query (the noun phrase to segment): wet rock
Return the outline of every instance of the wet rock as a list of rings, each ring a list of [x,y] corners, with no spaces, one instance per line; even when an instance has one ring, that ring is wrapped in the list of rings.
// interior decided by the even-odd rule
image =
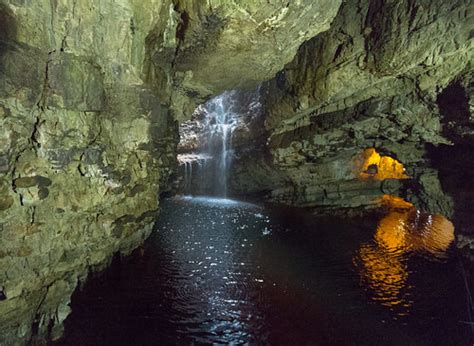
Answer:
[[[40,199],[44,199],[48,197],[49,195],[49,191],[48,189],[44,187],[40,187],[38,191],[39,200]]]
[[[211,96],[230,89],[253,89],[262,81],[270,79],[287,63],[293,58],[300,44],[328,28],[339,8],[341,1],[309,0],[294,2],[271,1],[265,2],[250,0],[236,2],[232,1],[222,1],[212,6],[200,6],[198,1],[189,0],[180,2],[178,7],[167,3],[163,7],[162,16],[168,19],[169,26],[165,29],[161,27],[153,32],[148,39],[150,46],[150,56],[154,69],[158,89],[164,90],[170,85],[177,86],[173,92],[172,103],[179,119],[189,119],[197,101],[202,101]]]
[[[370,165],[369,165],[366,171],[366,173],[370,175],[374,175],[378,173],[378,166],[376,164],[372,164]]]
[[[9,298],[0,304],[1,344],[24,344],[31,340],[33,324],[38,345],[44,336],[59,337],[70,295],[91,270],[103,268],[115,252],[128,253],[150,234],[159,194],[169,190],[167,180],[176,168],[177,120],[189,119],[196,104],[223,90],[236,87],[252,88],[287,67],[263,88],[268,112],[258,122],[246,121],[234,139],[238,150],[232,184],[239,193],[263,194],[274,201],[304,207],[347,208],[371,206],[383,191],[408,192],[429,209],[448,210],[435,175],[423,169],[426,165],[424,143],[446,143],[435,101],[437,91],[468,70],[472,47],[468,25],[468,1],[430,3],[365,1],[222,1],[207,7],[196,1],[123,0],[94,2],[60,0],[49,3],[7,0],[0,7],[0,174],[11,179],[0,186],[1,235],[0,260],[0,280]],[[386,183],[358,180],[350,165],[354,157],[369,146],[395,155],[407,168],[416,183],[405,191]],[[468,83],[463,80],[468,106],[473,102]],[[191,137],[183,150],[192,150],[198,143]],[[437,43],[432,37],[446,37]],[[252,141],[251,151],[243,149]],[[392,30],[395,22],[401,30]]]
[[[14,180],[14,186],[17,188],[27,188],[32,187],[37,185],[36,177],[22,177],[24,178],[19,178]]]
[[[26,245],[22,245],[16,252],[16,256],[21,257],[26,257],[32,254],[33,250],[28,246]]]
[[[51,186],[52,182],[49,178],[41,176],[36,176],[35,179],[38,186],[43,187]]]
[[[138,194],[142,192],[146,191],[146,187],[144,185],[138,184],[137,183],[127,194],[127,196],[132,197],[133,197]]]
[[[91,270],[103,268],[115,252],[127,253],[144,241],[151,231],[152,218],[140,218],[144,213],[158,209],[157,193],[164,189],[172,169],[177,139],[176,127],[172,114],[166,112],[169,107],[169,95],[160,99],[145,81],[146,38],[155,27],[162,3],[152,0],[138,3],[131,0],[90,4],[61,0],[51,6],[40,3],[9,1],[0,4],[0,134],[0,209],[1,217],[0,280],[10,298],[0,304],[0,344],[21,345],[29,342],[43,344],[46,336],[60,337],[61,325],[69,312],[67,305],[70,295]],[[120,221],[123,231],[111,236],[115,221],[126,214],[132,215],[128,222]],[[122,179],[130,189],[138,185],[130,197],[113,191],[121,188]],[[137,24],[132,35],[129,26],[131,14]],[[140,148],[153,147],[153,154]],[[74,254],[62,258],[63,253]],[[45,297],[45,287],[49,288]]]
[[[33,107],[41,95],[44,79],[44,70],[46,63],[47,53],[37,48],[11,40],[4,41],[0,40],[0,97],[17,97],[29,107]],[[9,113],[13,113],[12,109]]]
[[[90,165],[91,164],[100,164],[102,160],[102,154],[104,150],[103,148],[96,148],[90,147],[85,150],[84,155],[84,162]]]
[[[4,288],[0,286],[0,301],[6,300],[7,298],[5,291],[4,293]]]
[[[473,47],[469,28],[464,24],[468,19],[469,2],[420,4],[404,1],[391,4],[377,1],[357,1],[343,3],[329,30],[303,44],[292,62],[264,87],[266,112],[265,116],[270,160],[261,158],[260,166],[270,166],[267,181],[275,181],[268,194],[268,186],[258,189],[259,176],[252,174],[255,164],[246,169],[242,164],[233,179],[247,188],[252,195],[263,191],[274,201],[300,206],[323,207],[330,203],[335,207],[370,207],[385,193],[408,195],[417,206],[430,212],[442,212],[446,215],[452,214],[450,198],[444,195],[438,177],[427,168],[425,143],[446,144],[451,142],[444,134],[435,95],[453,80],[461,76],[464,84],[469,73]],[[385,182],[378,189],[366,182],[357,182],[358,177],[353,165],[353,159],[368,147],[396,158],[405,166],[408,174],[412,173],[416,186],[410,188],[399,183]],[[440,42],[431,38],[448,35],[453,39]],[[376,167],[371,167],[367,173],[373,174]],[[392,31],[396,22],[397,31]]]
[[[398,195],[403,185],[402,181],[394,179],[387,179],[382,182],[382,191],[384,194],[393,195]]]

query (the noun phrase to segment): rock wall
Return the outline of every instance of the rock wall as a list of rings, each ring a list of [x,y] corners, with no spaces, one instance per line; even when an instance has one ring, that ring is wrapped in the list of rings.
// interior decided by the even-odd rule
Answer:
[[[300,45],[307,40],[328,29],[340,6],[342,0],[301,0],[297,1],[277,0],[264,1],[260,0],[208,0],[204,1],[190,0],[176,0],[172,2],[168,0],[169,6],[163,6],[162,21],[167,20],[167,26],[160,22],[147,40],[150,47],[151,82],[155,85],[157,90],[171,90],[173,110],[180,121],[188,120],[198,104],[226,90],[239,88],[252,89],[265,80],[269,80],[289,62],[293,59]]]
[[[472,20],[473,5],[470,0],[442,1],[377,0],[363,1],[205,0],[0,0],[0,269],[0,344],[19,344],[45,337],[56,339],[61,333],[61,322],[67,317],[70,294],[90,270],[104,267],[115,252],[129,252],[148,236],[158,208],[158,195],[168,189],[167,181],[176,166],[177,122],[189,118],[197,104],[228,88],[252,88],[283,70],[264,86],[266,117],[253,119],[245,126],[259,131],[242,131],[236,137],[237,155],[232,182],[235,193],[265,195],[273,201],[299,206],[334,208],[366,208],[384,193],[401,194],[426,210],[450,213],[451,200],[444,195],[438,177],[437,153],[436,144],[471,143],[473,39],[468,23]],[[366,148],[376,148],[380,154],[398,159],[412,179],[361,179],[356,162]],[[466,92],[459,115],[453,119],[449,88],[455,86]]]
[[[195,104],[227,88],[239,86],[252,87],[265,79],[269,79],[294,57],[300,44],[328,28],[342,1],[317,0],[289,1],[153,0],[0,0],[0,344],[33,343],[44,337],[55,340],[61,333],[61,323],[69,313],[68,301],[71,293],[90,270],[104,267],[115,252],[128,252],[142,242],[150,232],[158,207],[158,195],[168,188],[166,181],[176,166],[177,120],[189,117]]]
[[[423,210],[454,217],[458,238],[458,246],[474,250],[474,243],[469,218],[473,211],[468,201],[472,196],[470,167],[474,164],[470,154],[474,141],[472,99],[474,43],[470,24],[473,20],[474,4],[470,0],[445,1],[407,1],[372,0],[344,2],[330,28],[302,45],[295,59],[263,88],[266,92],[266,109],[265,124],[268,134],[266,149],[272,160],[255,159],[255,154],[248,154],[232,177],[234,192],[255,194],[262,191],[270,201],[334,212],[343,208],[352,211],[379,205],[380,197],[386,194],[401,196]],[[403,164],[410,179],[362,179],[353,162],[367,148],[374,148],[381,154],[395,159]],[[262,188],[262,177],[254,171],[266,171],[266,186]]]
[[[160,1],[33,1],[0,1],[0,164],[0,344],[11,345],[34,340],[38,336],[56,338],[61,335],[61,323],[69,313],[69,296],[91,269],[104,267],[115,252],[128,252],[142,242],[149,233],[158,208],[158,197],[175,162],[176,124],[167,107],[142,80],[146,52],[145,39],[152,28]]]
[[[436,145],[452,143],[444,134],[442,120],[437,102],[437,95],[442,89],[471,71],[474,46],[469,25],[473,15],[473,1],[371,1],[344,1],[329,30],[306,42],[300,49],[295,59],[266,86],[266,128],[269,132],[268,149],[272,157],[271,168],[285,175],[285,184],[272,186],[269,198],[274,201],[300,206],[334,208],[371,206],[383,193],[400,194],[424,209],[434,212],[451,213],[451,202],[442,192],[437,173],[426,154],[426,142]],[[367,148],[374,148],[382,154],[390,156],[402,162],[410,179],[403,181],[379,181],[372,179],[360,180],[352,164],[353,159]],[[253,181],[252,173],[242,169],[235,181]]]

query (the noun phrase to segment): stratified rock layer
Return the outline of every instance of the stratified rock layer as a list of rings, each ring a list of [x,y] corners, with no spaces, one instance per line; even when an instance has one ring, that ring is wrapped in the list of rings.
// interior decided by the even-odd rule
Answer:
[[[466,163],[458,163],[461,153],[451,156],[439,150],[449,145],[471,148],[474,141],[472,103],[472,76],[474,45],[471,28],[474,10],[472,1],[372,1],[344,1],[329,30],[303,44],[294,60],[265,87],[267,114],[264,122],[269,133],[267,149],[272,160],[255,160],[255,155],[249,154],[240,164],[233,178],[233,190],[237,193],[255,193],[262,190],[262,177],[253,173],[257,171],[267,172],[265,191],[270,200],[286,204],[332,210],[361,208],[366,209],[377,204],[383,194],[400,195],[427,211],[453,215],[453,201],[448,193],[454,197],[454,213],[459,216],[459,209],[468,210],[466,199],[472,191],[469,177],[449,179],[443,191],[438,172],[440,165],[445,166],[442,176],[462,177],[461,167],[470,167],[472,159],[464,155]],[[375,148],[380,154],[390,156],[403,164],[410,179],[389,179],[381,182],[376,179],[362,179],[353,165],[353,160],[368,148]],[[469,244],[468,238],[463,238],[462,243]],[[457,228],[460,233],[467,227]]]
[[[167,180],[176,165],[177,122],[190,117],[196,104],[228,88],[253,88],[289,64],[264,87],[266,112],[265,118],[253,118],[235,138],[236,158],[231,182],[235,193],[266,195],[270,200],[291,205],[334,209],[371,207],[383,194],[402,195],[426,211],[451,213],[452,201],[444,195],[438,176],[439,163],[432,156],[450,157],[435,146],[456,143],[471,149],[474,105],[472,81],[473,43],[471,29],[473,6],[471,0],[441,1],[357,1],[301,0],[297,1],[149,0],[86,1],[66,0],[0,0],[0,269],[0,344],[21,344],[40,337],[57,338],[67,314],[70,294],[91,269],[104,267],[115,252],[129,252],[149,234],[158,206],[158,195],[167,189]],[[393,157],[404,166],[410,179],[370,179],[376,168],[366,166],[361,173],[354,164],[367,148],[375,148],[380,155]],[[451,181],[444,185],[447,190],[459,191]],[[471,238],[462,238],[462,243],[473,247]],[[458,204],[467,199],[465,194],[453,201]]]
[[[472,3],[468,1],[441,2],[379,1],[354,1],[344,3],[328,31],[321,34],[304,44],[293,61],[267,85],[267,113],[265,122],[269,135],[268,148],[273,158],[273,168],[285,174],[287,178],[284,186],[274,186],[271,195],[272,200],[300,206],[355,207],[368,205],[383,193],[402,193],[418,205],[431,211],[450,213],[450,200],[443,197],[435,169],[430,169],[425,148],[426,143],[437,144],[451,142],[444,134],[435,95],[443,88],[472,69],[473,43],[468,22],[472,21]],[[380,153],[394,157],[403,163],[411,180],[393,184],[371,180],[361,181],[351,165],[352,159],[367,148],[376,148]],[[239,177],[237,181],[254,179],[250,171],[245,178]]]

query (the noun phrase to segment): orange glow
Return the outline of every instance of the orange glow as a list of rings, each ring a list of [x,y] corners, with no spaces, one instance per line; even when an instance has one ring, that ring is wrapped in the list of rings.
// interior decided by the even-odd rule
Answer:
[[[443,216],[438,214],[429,214],[423,213],[417,210],[413,210],[408,214],[405,227],[409,230],[410,240],[414,251],[425,251],[438,256],[442,256],[454,240],[454,225],[447,219]]]
[[[375,240],[379,248],[390,252],[394,252],[400,250],[406,250],[409,246],[407,239],[408,236],[405,227],[404,218],[407,214],[392,211],[379,222],[375,236]]]
[[[370,245],[365,245],[360,248],[359,253],[359,258],[362,264],[360,271],[361,278],[365,280],[371,289],[373,294],[372,299],[380,302],[381,305],[388,306],[395,306],[402,303],[406,306],[412,305],[403,296],[402,292],[408,277],[408,271],[405,264],[399,258],[386,255],[382,250]]]
[[[355,168],[359,178],[364,179],[374,179],[380,181],[387,179],[407,179],[410,177],[405,172],[403,164],[389,156],[382,156],[373,148],[368,148],[361,154],[356,156],[354,160]]]
[[[415,251],[420,252],[424,251],[436,255],[442,255],[448,248],[451,243],[454,239],[454,227],[452,223],[442,215],[424,213],[414,208],[403,212],[399,211],[391,211],[380,221],[375,235],[375,239],[379,247],[391,252],[396,251],[404,251],[402,252]]]
[[[387,207],[390,209],[400,209],[402,210],[415,208],[413,204],[404,200],[403,198],[398,197],[390,195],[383,195],[381,198],[380,203],[382,206]]]
[[[422,213],[407,202],[403,202],[410,207],[403,210],[397,208],[392,210],[384,217],[380,221],[374,236],[374,242],[365,244],[360,247],[358,254],[354,259],[354,263],[358,265],[361,279],[367,283],[371,289],[373,295],[373,299],[386,306],[402,306],[406,308],[412,304],[407,293],[407,281],[409,274],[406,260],[411,253],[428,253],[435,258],[443,258],[447,250],[454,239],[454,225],[442,215]],[[387,196],[386,201],[395,201],[395,207],[401,202],[397,197]]]

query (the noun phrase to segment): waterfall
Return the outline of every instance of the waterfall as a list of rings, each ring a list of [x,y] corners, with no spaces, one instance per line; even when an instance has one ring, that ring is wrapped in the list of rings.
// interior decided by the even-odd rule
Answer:
[[[183,179],[184,177],[183,191],[186,196],[192,194],[193,182],[193,165],[195,166],[195,170],[199,173],[202,171],[202,167],[205,167],[207,162],[212,158],[205,154],[182,154],[178,156],[178,160],[179,164],[183,167]]]
[[[192,184],[192,161],[186,161],[184,162],[185,176],[185,193],[188,194],[190,193]]]
[[[215,178],[213,190],[215,195],[226,197],[228,192],[228,175],[232,160],[232,135],[237,123],[236,118],[237,114],[233,110],[234,92],[230,91],[224,93],[208,102],[206,105],[206,122],[205,133],[207,133],[207,154],[213,158],[215,173],[209,175]]]
[[[229,190],[228,184],[234,156],[233,140],[235,130],[239,128],[248,132],[249,121],[260,114],[261,107],[260,98],[260,89],[251,92],[235,91],[227,91],[220,95],[197,107],[191,120],[180,125],[180,133],[181,139],[178,148],[182,154],[178,155],[178,160],[182,168],[182,175],[183,179],[181,184],[184,194],[209,195],[227,197]]]

